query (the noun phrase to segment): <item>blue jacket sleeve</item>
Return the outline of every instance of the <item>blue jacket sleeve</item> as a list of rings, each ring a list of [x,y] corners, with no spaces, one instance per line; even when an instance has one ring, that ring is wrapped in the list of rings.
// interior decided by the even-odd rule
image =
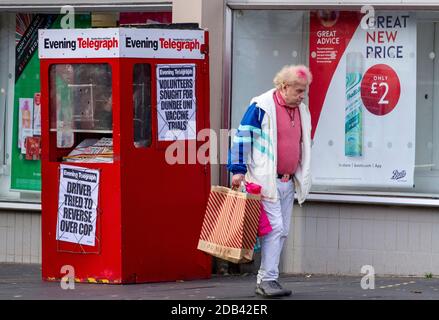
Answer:
[[[245,174],[247,171],[248,158],[252,149],[253,142],[256,136],[261,134],[261,126],[265,113],[265,111],[260,108],[254,103],[248,107],[248,108],[242,119],[236,134],[233,138],[232,146],[229,151],[227,168],[234,174],[240,173]]]

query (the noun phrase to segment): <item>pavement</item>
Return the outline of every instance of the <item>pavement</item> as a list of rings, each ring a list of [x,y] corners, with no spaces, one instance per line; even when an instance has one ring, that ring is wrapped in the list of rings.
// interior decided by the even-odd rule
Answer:
[[[256,275],[251,273],[228,275],[212,275],[212,279],[200,280],[123,285],[105,284],[75,283],[73,289],[63,289],[60,283],[41,281],[41,264],[0,264],[0,300],[187,300],[211,300],[228,302],[242,300],[250,301],[255,300],[268,300],[254,294]],[[283,286],[292,290],[293,294],[289,297],[280,298],[283,300],[439,300],[439,278],[431,277],[401,277],[375,276],[374,289],[362,289],[361,284],[362,276],[318,275],[312,274],[284,274],[279,278]]]

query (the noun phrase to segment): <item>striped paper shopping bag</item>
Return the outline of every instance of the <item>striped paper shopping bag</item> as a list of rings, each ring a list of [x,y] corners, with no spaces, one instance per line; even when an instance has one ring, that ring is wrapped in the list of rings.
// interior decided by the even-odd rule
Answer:
[[[216,257],[236,263],[240,263],[252,261],[259,221],[260,212],[260,195],[254,195],[232,190],[232,189],[220,186],[212,186],[198,244],[198,249]]]

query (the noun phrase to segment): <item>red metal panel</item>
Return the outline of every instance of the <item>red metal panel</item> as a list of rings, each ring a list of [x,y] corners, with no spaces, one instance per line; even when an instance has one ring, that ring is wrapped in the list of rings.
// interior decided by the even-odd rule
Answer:
[[[42,120],[42,253],[42,275],[44,280],[55,280],[62,277],[61,270],[62,266],[69,265],[74,266],[75,278],[81,281],[86,281],[90,279],[102,280],[114,283],[122,283],[121,261],[122,257],[120,249],[121,245],[120,163],[118,160],[120,152],[120,144],[118,140],[119,124],[119,118],[114,116],[113,133],[115,160],[113,164],[93,164],[89,163],[71,164],[94,169],[99,169],[101,173],[97,223],[96,242],[96,247],[85,246],[56,240],[56,231],[58,204],[59,180],[59,170],[60,162],[56,161],[57,156],[50,156],[50,154],[58,155],[62,152],[56,148],[56,133],[49,133],[49,69],[51,64],[76,63],[84,63],[84,61],[75,59],[63,60],[51,60],[41,60]],[[100,59],[89,59],[86,63],[111,63],[113,79],[117,78],[119,71],[119,61],[115,59],[104,60]],[[113,114],[117,114],[119,110],[119,81],[113,81]]]
[[[157,141],[157,109],[156,64],[187,64],[192,63],[196,65],[197,131],[208,127],[209,109],[209,96],[205,86],[209,83],[208,73],[202,73],[203,64],[208,62],[197,60],[177,60],[157,59],[153,60],[137,59],[123,59],[120,69],[129,70],[121,77],[122,91],[128,95],[124,102],[125,112],[121,114],[122,122],[130,125],[133,119],[132,90],[132,70],[135,63],[150,63],[152,84],[152,118],[153,138],[151,148],[134,148],[132,127],[122,130],[121,139],[122,182],[122,207],[125,214],[122,218],[123,224],[123,251],[124,255],[123,272],[126,277],[137,282],[203,278],[211,277],[211,257],[198,250],[197,245],[207,200],[207,194],[210,184],[210,169],[201,163],[168,165],[165,156],[166,148],[174,142]],[[185,152],[188,153],[188,144],[186,140]]]

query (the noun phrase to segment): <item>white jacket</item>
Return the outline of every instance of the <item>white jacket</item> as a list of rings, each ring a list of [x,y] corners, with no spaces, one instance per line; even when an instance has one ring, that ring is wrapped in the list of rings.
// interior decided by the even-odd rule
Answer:
[[[272,89],[252,99],[251,104],[256,103],[258,107],[265,111],[265,115],[261,127],[262,134],[257,136],[251,152],[252,159],[247,166],[246,181],[257,183],[262,186],[262,199],[274,202],[278,200],[277,187],[276,181],[277,177],[277,127],[275,103],[273,99],[273,94],[276,89]],[[302,132],[301,153],[301,158],[294,176],[295,189],[298,201],[300,205],[304,202],[311,188],[311,175],[310,171],[311,159],[311,116],[308,108],[303,102],[299,107],[300,112]],[[267,148],[267,152],[262,153],[256,146],[258,145]]]

